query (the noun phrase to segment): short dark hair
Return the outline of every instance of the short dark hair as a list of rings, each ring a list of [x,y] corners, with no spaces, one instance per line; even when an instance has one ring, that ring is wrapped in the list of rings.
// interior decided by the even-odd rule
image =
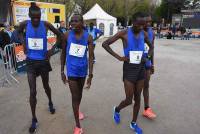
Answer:
[[[142,18],[146,17],[146,14],[143,12],[137,12],[133,14],[132,17],[132,21],[136,21],[138,18]]]
[[[41,10],[40,7],[37,6],[35,2],[31,2],[31,6],[29,8],[29,15],[33,14],[33,12],[37,12],[41,14]]]

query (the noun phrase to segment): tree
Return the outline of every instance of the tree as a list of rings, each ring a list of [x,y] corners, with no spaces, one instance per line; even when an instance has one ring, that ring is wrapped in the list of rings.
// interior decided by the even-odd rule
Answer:
[[[178,14],[182,12],[180,11],[184,8],[184,4],[186,0],[162,0],[161,5],[156,9],[155,13],[158,17],[163,18],[167,20],[169,22],[171,21],[173,13],[174,14]]]
[[[185,9],[196,9],[200,8],[200,0],[185,0],[184,5]]]

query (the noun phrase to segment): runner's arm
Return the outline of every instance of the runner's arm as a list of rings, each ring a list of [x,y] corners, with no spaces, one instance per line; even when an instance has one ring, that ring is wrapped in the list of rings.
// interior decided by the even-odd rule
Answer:
[[[93,39],[91,35],[90,35],[88,39],[88,43],[89,55],[89,77],[92,78],[93,76],[93,66],[94,54],[94,50]]]
[[[97,34],[98,34],[100,35],[96,37],[93,41],[95,41],[99,39],[103,34],[103,32],[101,30],[97,29],[96,30]]]
[[[127,61],[129,60],[124,58],[126,57],[122,57],[112,50],[110,46],[112,44],[118,40],[121,39],[123,40],[125,38],[123,36],[125,35],[127,31],[125,30],[120,32],[119,32],[112,37],[103,42],[102,47],[109,53],[114,57],[120,61]]]
[[[151,61],[153,66],[154,66],[154,48],[153,49],[153,53],[151,57]],[[152,43],[154,47],[154,45],[155,37],[155,33],[153,31],[153,42]]]
[[[26,29],[27,21],[24,21],[20,23],[18,30],[19,35],[18,35],[20,40],[22,41],[22,44],[24,48],[24,52],[26,55],[26,46],[24,38],[24,34],[23,36],[24,33],[25,27]]]
[[[145,38],[145,44],[146,42],[149,47],[149,49],[148,56],[152,57],[153,54],[154,44],[151,44],[148,38],[148,36],[147,32],[144,32]]]
[[[62,45],[62,49],[60,57],[61,65],[61,74],[65,73],[64,72],[64,69],[66,61],[66,49],[67,45],[66,44],[68,37],[68,33],[67,31],[64,35],[64,38],[61,45]]]
[[[57,39],[55,44],[61,44],[63,39],[63,37],[62,33],[58,30],[51,24],[49,22],[45,21],[45,24],[48,30],[52,31],[53,33],[57,35]],[[49,50],[51,55],[52,55],[54,47],[53,45],[51,50]]]

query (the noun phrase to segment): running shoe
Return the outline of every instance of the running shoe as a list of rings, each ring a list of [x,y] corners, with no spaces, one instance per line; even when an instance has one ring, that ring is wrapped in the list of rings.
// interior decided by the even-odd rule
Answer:
[[[32,123],[29,129],[29,133],[32,134],[36,132],[38,126],[38,122],[37,119],[32,119]]]
[[[84,120],[85,117],[83,113],[79,111],[79,120]]]
[[[144,116],[150,119],[152,119],[156,118],[156,114],[153,112],[151,108],[147,108],[149,109],[144,110],[143,115]]]
[[[113,118],[115,123],[118,124],[120,123],[120,113],[118,112],[116,112],[116,107],[114,107],[113,112]]]
[[[83,134],[83,129],[81,128],[75,127],[74,132],[74,134]]]
[[[52,103],[49,103],[49,110],[51,114],[54,114],[55,113],[55,109]]]
[[[130,123],[130,128],[137,134],[143,134],[142,129],[135,123]]]

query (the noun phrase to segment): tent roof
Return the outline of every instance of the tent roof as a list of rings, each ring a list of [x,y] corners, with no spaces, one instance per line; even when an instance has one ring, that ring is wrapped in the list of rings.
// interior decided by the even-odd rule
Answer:
[[[116,18],[112,16],[107,13],[97,4],[95,4],[87,13],[83,15],[84,20],[98,19],[109,20],[116,20]]]

